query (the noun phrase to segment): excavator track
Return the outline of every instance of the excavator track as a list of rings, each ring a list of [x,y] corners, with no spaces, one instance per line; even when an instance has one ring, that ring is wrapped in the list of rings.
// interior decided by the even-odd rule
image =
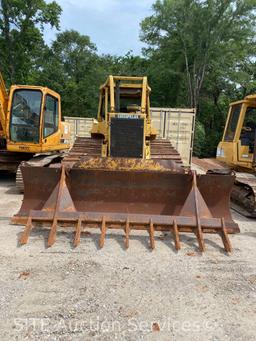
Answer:
[[[19,164],[23,161],[26,161],[32,158],[34,154],[14,152],[10,152],[4,149],[0,149],[0,172],[1,170],[13,172],[15,173],[18,168]]]
[[[240,172],[236,172],[236,178],[235,183],[232,190],[231,197],[232,202],[231,203],[231,207],[238,212],[243,215],[247,217],[256,218],[256,176],[252,174]]]
[[[20,164],[17,169],[16,174],[16,186],[17,190],[21,193],[24,193],[24,184],[22,175],[21,170],[21,164]]]
[[[83,157],[85,156],[92,157],[101,157],[101,149],[102,139],[91,138],[83,137],[78,137],[75,142],[73,146],[68,154],[62,162],[63,164],[71,166],[71,167]],[[170,160],[182,166],[182,160],[180,155],[176,149],[172,145],[170,141],[162,139],[158,139],[150,141],[151,149],[151,159],[155,160],[159,159],[164,160]]]
[[[249,173],[236,171],[235,173],[236,177],[235,182],[232,189],[231,196],[231,208],[243,215],[250,218],[256,218],[256,175]],[[193,158],[193,164],[201,168],[205,172],[206,172],[212,169],[219,170],[230,169],[225,164],[215,159],[203,159]]]

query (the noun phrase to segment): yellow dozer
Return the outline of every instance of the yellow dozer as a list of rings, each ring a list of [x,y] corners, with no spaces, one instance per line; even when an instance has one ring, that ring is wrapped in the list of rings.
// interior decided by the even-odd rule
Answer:
[[[59,151],[65,150],[70,148],[70,134],[68,124],[61,121],[61,104],[59,94],[45,87],[20,85],[12,85],[8,93],[3,79],[0,72],[0,171],[5,170],[15,172],[18,170],[16,179],[17,181],[17,187],[22,188],[23,187],[21,175],[19,171],[19,166],[22,161],[28,161],[32,165],[45,166],[55,162],[59,161],[60,155]]]
[[[50,227],[48,242],[49,247],[55,242],[58,228],[74,228],[74,246],[78,245],[83,231],[89,228],[100,228],[99,246],[103,247],[107,230],[120,229],[124,231],[124,243],[128,248],[130,233],[139,230],[148,231],[150,248],[155,248],[154,234],[160,231],[173,234],[175,249],[180,249],[180,232],[194,233],[198,241],[200,251],[205,251],[204,233],[217,233],[221,237],[226,251],[230,253],[231,249],[228,233],[239,232],[239,227],[232,219],[229,209],[229,199],[235,176],[218,174],[200,175],[183,168],[180,156],[168,140],[157,139],[155,130],[152,126],[150,115],[150,89],[146,77],[132,77],[110,76],[100,88],[100,97],[97,121],[93,125],[90,138],[78,138],[68,155],[64,159],[60,168],[22,167],[25,188],[24,199],[19,212],[13,218],[13,222],[26,225],[20,241],[21,244],[26,244],[32,229],[37,225],[45,225]]]
[[[197,164],[206,170],[217,169],[225,169],[228,167],[236,172],[236,179],[231,193],[232,207],[240,213],[249,217],[256,217],[256,94],[246,97],[242,100],[231,103],[230,106],[224,131],[222,139],[219,143],[217,148],[216,159],[201,159],[194,160]]]

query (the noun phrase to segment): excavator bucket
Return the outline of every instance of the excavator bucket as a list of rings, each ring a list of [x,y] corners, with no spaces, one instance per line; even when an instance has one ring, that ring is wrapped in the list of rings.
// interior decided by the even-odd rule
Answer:
[[[125,246],[129,247],[129,237],[131,230],[146,230],[149,234],[149,240],[151,248],[155,247],[154,231],[170,232],[174,239],[175,248],[180,250],[180,233],[187,232],[196,234],[200,252],[205,251],[204,233],[218,233],[222,240],[226,251],[231,252],[232,248],[227,234],[239,232],[239,227],[232,219],[229,209],[229,198],[235,176],[210,174],[197,176],[195,172],[184,173],[163,167],[155,171],[151,166],[146,169],[140,169],[140,167],[111,169],[105,165],[102,169],[94,164],[89,167],[83,163],[81,165],[70,169],[64,166],[60,168],[21,167],[25,188],[23,203],[19,211],[12,219],[13,223],[26,225],[25,229],[20,240],[21,245],[27,243],[31,229],[38,225],[45,225],[50,227],[48,247],[55,243],[58,227],[72,227],[74,231],[74,245],[77,246],[80,242],[81,232],[88,228],[100,227],[100,247],[103,247],[107,231],[113,229],[123,229]]]

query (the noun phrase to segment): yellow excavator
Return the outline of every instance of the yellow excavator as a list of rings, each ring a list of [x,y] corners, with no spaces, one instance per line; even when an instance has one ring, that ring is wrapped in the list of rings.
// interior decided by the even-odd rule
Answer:
[[[246,96],[243,100],[242,100],[231,103],[228,114],[222,139],[219,143],[217,148],[216,159],[195,159],[194,162],[205,170],[218,169],[222,170],[228,167],[236,172],[236,179],[231,193],[232,207],[240,213],[249,217],[256,217],[256,94]]]
[[[109,76],[107,80],[100,88],[100,96],[98,114],[91,132],[91,138],[78,138],[59,168],[41,167],[21,167],[25,186],[24,197],[20,210],[12,219],[13,223],[26,225],[20,241],[21,244],[26,244],[32,229],[38,224],[50,227],[48,246],[54,245],[59,228],[74,228],[74,245],[78,246],[84,229],[100,227],[99,245],[103,248],[107,231],[114,229],[124,230],[124,245],[128,249],[131,231],[143,230],[148,232],[150,248],[156,247],[154,235],[160,231],[172,234],[176,251],[181,248],[180,233],[194,233],[197,238],[200,252],[205,250],[204,233],[216,233],[221,237],[226,251],[230,252],[232,248],[227,234],[239,232],[239,227],[232,219],[229,209],[229,199],[235,176],[218,174],[199,175],[183,167],[180,156],[168,140],[156,139],[156,132],[152,125],[150,115],[150,89],[146,77],[133,77]]]
[[[19,171],[19,166],[22,161],[29,161],[28,164],[32,165],[45,166],[58,161],[61,155],[59,152],[70,148],[70,134],[68,124],[61,121],[61,102],[59,94],[45,87],[21,85],[12,85],[8,93],[1,72],[0,74],[0,171],[5,170],[15,172],[18,170],[16,179],[18,188],[22,189],[23,184],[21,175]]]

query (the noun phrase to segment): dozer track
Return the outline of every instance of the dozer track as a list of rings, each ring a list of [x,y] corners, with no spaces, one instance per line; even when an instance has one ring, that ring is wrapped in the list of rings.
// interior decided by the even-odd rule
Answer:
[[[180,165],[182,165],[182,160],[180,155],[176,149],[174,148],[169,140],[159,139],[155,139],[150,142],[151,148],[151,158],[154,159],[170,160],[175,162]]]
[[[68,165],[72,167],[72,166],[84,157],[101,157],[101,149],[102,139],[90,138],[82,137],[78,137],[75,142],[73,146],[68,154],[62,162],[64,165]],[[156,139],[151,141],[150,140],[151,150],[151,159],[156,160],[166,160],[173,161],[178,164],[182,166],[182,160],[180,155],[176,149],[172,145],[170,141],[162,139]]]
[[[85,156],[92,157],[100,157],[101,155],[101,149],[102,139],[91,138],[87,137],[77,137],[74,143],[67,156],[63,159],[62,163],[71,167],[83,157]]]

